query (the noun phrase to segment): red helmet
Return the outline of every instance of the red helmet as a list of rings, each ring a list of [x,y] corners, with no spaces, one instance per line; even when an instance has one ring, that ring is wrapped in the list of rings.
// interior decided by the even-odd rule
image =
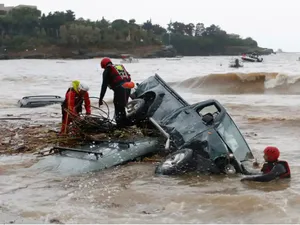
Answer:
[[[102,59],[100,65],[101,63],[101,68],[105,69],[108,63],[112,63],[110,58],[105,57],[105,58]]]
[[[278,160],[279,156],[280,156],[280,152],[278,148],[277,147],[269,146],[264,149],[264,153],[267,157],[267,160],[272,162]]]

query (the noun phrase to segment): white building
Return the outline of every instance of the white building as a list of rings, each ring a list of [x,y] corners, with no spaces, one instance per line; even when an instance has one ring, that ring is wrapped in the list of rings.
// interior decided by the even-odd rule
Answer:
[[[4,4],[0,4],[0,11],[6,11],[7,12],[11,10],[12,9],[14,8],[11,6],[5,6]]]
[[[29,5],[20,5],[13,7],[15,6],[5,6],[4,4],[0,4],[0,11],[5,11],[7,12],[13,9],[14,8],[23,8],[27,7],[30,8],[37,9],[37,6]]]

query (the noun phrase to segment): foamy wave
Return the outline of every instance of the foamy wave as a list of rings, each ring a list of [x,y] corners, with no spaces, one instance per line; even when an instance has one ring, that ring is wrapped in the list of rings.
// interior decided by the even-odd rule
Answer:
[[[205,76],[190,78],[181,82],[177,83],[172,83],[172,85],[185,88],[192,89],[197,92],[214,93],[233,94],[254,93],[277,94],[300,94],[300,76],[290,76],[286,74],[277,73],[237,73],[215,74],[210,74]]]
[[[257,122],[266,122],[273,121],[271,122],[278,121],[300,121],[300,117],[299,116],[295,117],[289,116],[248,116],[246,117],[248,121]]]
[[[10,108],[15,107],[19,107],[18,100],[12,99],[0,99],[0,109]]]
[[[2,81],[11,82],[15,82],[13,83],[17,82],[22,83],[27,82],[25,83],[29,82],[33,82],[37,79],[35,77],[25,76],[11,76],[7,77],[2,78],[1,82]]]

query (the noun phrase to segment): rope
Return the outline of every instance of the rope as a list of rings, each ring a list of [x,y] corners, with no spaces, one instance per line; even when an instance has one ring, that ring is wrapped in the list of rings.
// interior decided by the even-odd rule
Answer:
[[[99,115],[94,113],[90,115],[84,116],[82,114],[76,115],[72,114],[68,109],[64,109],[64,110],[72,121],[68,128],[69,129],[72,136],[81,136],[85,137],[90,134],[93,133],[109,133],[115,130],[116,126],[114,120],[110,119],[109,114],[110,113],[108,104],[104,101],[103,102],[106,107],[107,111],[107,112],[100,108],[95,106],[90,106],[94,109],[98,109]],[[100,99],[97,97],[89,97],[91,98]],[[74,106],[78,108],[79,105]],[[83,101],[83,107],[85,106]]]
[[[107,103],[103,100],[101,101],[105,104],[107,111],[107,112],[104,111],[98,107],[94,107],[93,105],[93,108],[95,108],[106,114],[107,114],[107,118],[109,118],[110,114],[109,107]],[[100,100],[99,99],[98,97],[97,97],[88,97],[91,99],[92,98]]]

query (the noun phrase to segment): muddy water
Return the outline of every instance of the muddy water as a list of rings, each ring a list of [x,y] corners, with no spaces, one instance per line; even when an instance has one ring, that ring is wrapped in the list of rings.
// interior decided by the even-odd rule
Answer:
[[[272,182],[267,184],[247,183],[240,183],[241,176],[211,176],[189,175],[178,177],[163,177],[154,175],[154,163],[134,163],[103,171],[85,173],[81,173],[81,169],[85,164],[76,160],[60,161],[53,158],[39,159],[32,155],[0,156],[0,222],[32,223],[41,222],[48,222],[55,219],[65,223],[300,223],[299,212],[300,202],[299,161],[300,145],[298,140],[300,131],[300,99],[297,91],[299,68],[296,54],[280,54],[266,57],[262,64],[245,64],[243,69],[231,69],[227,68],[228,57],[209,57],[183,58],[180,62],[161,59],[143,60],[136,64],[125,65],[135,78],[139,82],[156,72],[168,82],[186,99],[191,103],[212,98],[219,100],[227,109],[240,128],[258,160],[262,163],[262,150],[267,145],[277,145],[281,150],[281,158],[290,162],[293,178],[289,181]],[[57,64],[55,60],[15,60],[1,62],[1,76],[0,117],[8,114],[31,118],[32,123],[60,122],[59,105],[36,109],[19,109],[15,101],[26,95],[43,94],[54,94],[62,96],[72,79],[80,79],[91,85],[91,96],[98,96],[101,78],[97,60],[67,61]],[[106,100],[111,102],[112,94],[108,89]],[[187,68],[191,68],[189,74],[184,74]]]

